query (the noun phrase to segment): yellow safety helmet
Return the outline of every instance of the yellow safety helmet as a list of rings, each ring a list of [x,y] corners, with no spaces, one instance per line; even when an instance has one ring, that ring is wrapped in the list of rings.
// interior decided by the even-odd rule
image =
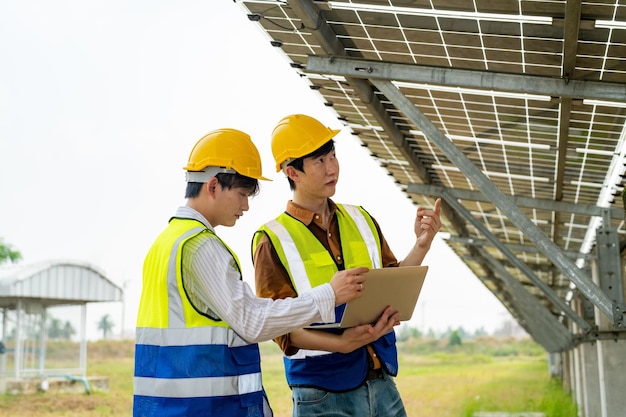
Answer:
[[[276,171],[279,172],[285,162],[302,157],[309,154],[319,148],[339,133],[341,130],[334,130],[325,126],[317,120],[312,117],[301,114],[293,114],[285,117],[279,121],[272,133],[272,141],[271,145],[272,151],[276,164]]]
[[[267,180],[262,174],[261,158],[249,135],[239,130],[228,128],[224,128],[209,132],[196,143],[190,154],[188,163],[184,168],[187,172],[187,182],[205,182],[218,173],[223,172],[237,173],[254,179]]]

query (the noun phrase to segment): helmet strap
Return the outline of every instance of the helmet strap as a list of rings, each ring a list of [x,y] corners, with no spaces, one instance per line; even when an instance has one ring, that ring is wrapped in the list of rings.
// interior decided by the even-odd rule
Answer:
[[[281,166],[281,170],[284,172],[286,167],[292,162],[296,159],[293,158],[290,158],[286,160],[279,166]]]
[[[205,183],[209,181],[209,179],[221,173],[237,174],[235,170],[222,167],[210,166],[201,171],[186,171],[186,182],[192,182]]]

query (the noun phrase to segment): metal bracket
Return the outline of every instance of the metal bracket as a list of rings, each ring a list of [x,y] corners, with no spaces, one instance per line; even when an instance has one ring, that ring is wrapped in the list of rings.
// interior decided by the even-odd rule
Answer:
[[[614,303],[614,313],[613,324],[615,329],[626,329],[626,303]]]
[[[584,343],[594,343],[601,340],[612,340],[616,341],[626,339],[626,331],[605,331],[593,330],[591,331],[574,335],[574,343],[577,345]]]

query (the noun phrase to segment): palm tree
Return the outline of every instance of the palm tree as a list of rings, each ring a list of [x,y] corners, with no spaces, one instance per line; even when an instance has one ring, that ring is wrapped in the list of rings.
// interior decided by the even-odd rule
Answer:
[[[98,330],[102,330],[103,334],[103,338],[106,340],[107,336],[114,326],[114,324],[111,320],[109,314],[104,314],[106,315],[102,316],[98,323]]]

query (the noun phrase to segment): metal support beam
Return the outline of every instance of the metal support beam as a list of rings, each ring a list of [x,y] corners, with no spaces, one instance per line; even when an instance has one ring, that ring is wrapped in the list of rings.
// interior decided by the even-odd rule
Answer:
[[[38,365],[39,369],[39,376],[44,376],[47,348],[46,350],[47,336],[47,329],[46,325],[47,321],[48,313],[47,309],[44,305],[42,308],[42,313],[39,318],[39,361]]]
[[[582,5],[581,0],[567,0],[566,5],[563,42],[563,51],[562,76],[566,81],[574,78],[574,74],[577,54],[577,50],[581,15]]]
[[[520,207],[551,211],[563,212],[602,217],[607,210],[611,219],[620,220],[624,219],[624,210],[617,208],[606,208],[588,204],[577,204],[560,201],[523,197],[524,196],[508,196],[515,205]],[[471,201],[492,202],[483,192],[470,190],[449,188],[433,185],[412,183],[407,186],[407,192],[411,193],[434,196],[439,196],[445,188],[454,198]]]
[[[399,128],[389,116],[366,80],[349,77],[345,79],[353,89],[359,99],[367,108],[400,151],[423,182],[430,183],[431,179],[426,167],[412,153],[409,145]],[[317,4],[311,0],[289,0],[288,4],[314,38],[318,41],[325,53],[334,56],[348,56],[342,43],[324,17]]]
[[[600,340],[612,340],[616,342],[620,340],[626,339],[626,332],[622,331],[592,331],[585,334],[575,335],[574,337],[574,341],[576,344],[585,343],[592,343],[596,342]]]
[[[572,347],[573,343],[573,336],[565,326],[542,304],[522,285],[510,274],[502,264],[485,250],[481,250],[481,254],[489,263],[493,270],[497,272],[499,277],[505,282],[508,288],[508,292],[514,298],[510,301],[515,304],[516,309],[523,316],[527,324],[527,329],[534,339],[544,347],[549,352],[564,351]]]
[[[420,179],[425,183],[432,183],[432,177],[422,162],[413,152],[411,145],[399,127],[387,112],[384,105],[380,101],[369,81],[359,78],[346,77],[346,80],[358,98],[363,103],[410,165]],[[325,19],[323,14],[319,8],[319,4],[310,0],[288,0],[289,7],[302,22],[310,33],[318,42],[325,54],[337,57],[348,55],[341,41]],[[465,226],[455,213],[444,203],[441,208],[442,214],[449,222],[455,232],[462,235],[466,233]]]
[[[542,230],[526,217],[505,194],[497,188],[483,172],[479,169],[405,96],[390,81],[370,80],[373,84],[429,138],[465,175],[469,179],[518,227],[522,230],[527,237],[574,283],[581,292],[609,318],[613,320],[614,316],[613,303],[599,287],[593,283],[591,279],[583,274],[579,267],[565,256],[560,248],[544,234]],[[576,316],[584,329],[589,326],[580,317]],[[448,197],[448,202],[453,201],[459,206],[464,209],[454,198]],[[485,230],[484,225],[478,224]],[[494,244],[498,244],[497,238]],[[571,311],[568,305],[567,309]]]
[[[86,323],[87,303],[80,304],[80,327],[79,334],[80,332],[79,362],[79,366],[82,376],[86,378],[87,360],[87,346],[86,327]]]
[[[19,380],[21,377],[21,373],[23,364],[24,332],[24,326],[23,322],[24,318],[24,307],[22,299],[18,299],[17,303],[16,312],[15,335],[14,362],[14,377]]]
[[[487,246],[491,245],[489,241],[482,239],[470,238],[450,235],[449,237],[444,237],[445,240],[466,245],[481,246]],[[506,244],[501,244],[512,251],[535,253],[542,253],[534,246],[526,245]],[[565,255],[573,259],[578,259],[582,258],[586,260],[596,259],[596,257],[591,254],[583,254],[572,252],[564,252]],[[441,195],[441,192],[436,195]]]
[[[498,238],[491,233],[484,224],[472,216],[470,212],[460,203],[449,195],[445,190],[441,196],[449,205],[459,213],[504,254],[510,262],[529,278],[546,296],[561,311],[581,328],[586,331],[591,329],[589,324],[585,321],[543,281],[535,275],[531,269],[523,262],[516,257],[509,249],[505,247],[499,242]]]
[[[626,102],[626,84],[618,83],[566,79],[529,75],[512,74],[495,72],[427,66],[416,64],[395,63],[340,57],[331,57],[309,56],[307,61],[306,72],[339,75],[347,77],[397,81],[423,84],[447,86],[540,95],[544,96],[595,99],[622,102]]]
[[[596,248],[598,256],[598,274],[600,287],[611,299],[614,303],[615,315],[613,324],[615,328],[619,328],[623,327],[623,310],[620,306],[624,301],[622,269],[621,261],[619,240],[616,227],[612,227],[608,210],[605,210],[602,224],[598,229],[596,236]]]
[[[4,308],[0,311],[2,311],[2,329],[0,335],[0,342],[6,343],[8,338],[8,316],[9,308]],[[0,376],[5,376],[6,368],[7,363],[6,354],[0,354]]]

